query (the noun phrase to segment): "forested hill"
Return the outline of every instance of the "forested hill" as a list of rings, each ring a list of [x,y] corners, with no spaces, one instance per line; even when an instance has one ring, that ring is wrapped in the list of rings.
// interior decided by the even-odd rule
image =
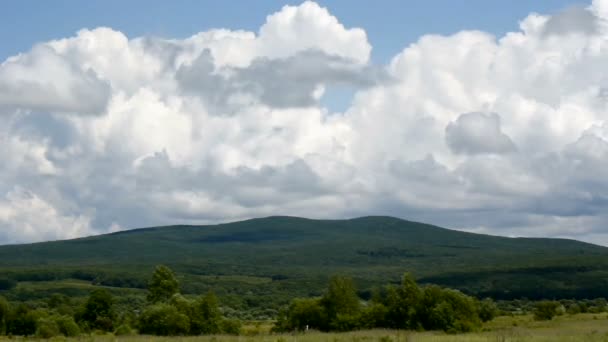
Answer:
[[[213,289],[221,296],[249,296],[252,301],[268,298],[286,298],[319,294],[332,274],[352,275],[365,297],[374,285],[399,280],[404,272],[410,272],[420,281],[448,285],[472,294],[497,298],[608,297],[608,248],[571,240],[532,238],[509,238],[467,233],[389,217],[368,217],[346,220],[315,220],[291,217],[269,217],[225,224],[202,226],[174,226],[139,229],[79,239],[23,245],[0,246],[0,274],[20,282],[78,279],[115,287],[143,288],[154,265],[166,264],[177,272],[185,292],[195,293]]]

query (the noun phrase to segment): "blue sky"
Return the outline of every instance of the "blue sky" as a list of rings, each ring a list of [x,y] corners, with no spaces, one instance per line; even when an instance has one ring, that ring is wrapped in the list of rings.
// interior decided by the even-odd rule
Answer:
[[[93,1],[60,0],[54,1],[24,0],[3,2],[0,17],[0,59],[28,50],[34,43],[73,35],[79,29],[107,26],[121,31],[130,37],[151,35],[161,37],[184,38],[197,32],[215,28],[242,29],[256,31],[264,22],[267,15],[276,11],[286,4],[298,4],[302,1],[224,1],[210,0],[206,1],[188,0],[173,1],[151,0],[139,0],[121,1],[117,0]],[[550,14],[571,6],[585,4],[585,2],[574,0],[500,1],[474,0],[385,0],[377,4],[364,0],[339,0],[335,1],[319,1],[347,27],[361,27],[365,29],[374,48],[372,55],[374,61],[384,63],[406,46],[427,33],[449,34],[466,29],[477,29],[493,33],[498,36],[517,29],[517,23],[529,13],[534,12]]]
[[[345,218],[370,215],[388,215],[467,231],[510,236],[566,237],[608,245],[608,120],[608,76],[608,0],[484,1],[479,0],[286,2],[280,1],[24,1],[3,2],[0,17],[0,133],[0,244],[69,238],[146,226],[217,223],[271,215],[289,215],[316,218]]]

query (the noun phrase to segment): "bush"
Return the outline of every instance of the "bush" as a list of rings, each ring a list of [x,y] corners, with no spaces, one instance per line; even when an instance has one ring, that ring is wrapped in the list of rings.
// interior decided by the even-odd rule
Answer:
[[[67,337],[72,337],[80,335],[80,329],[72,317],[68,316],[58,316],[55,320],[61,334]]]
[[[6,322],[6,333],[10,335],[21,336],[29,336],[35,334],[37,328],[36,326],[37,316],[35,312],[31,311],[28,307],[23,304],[19,304],[15,309],[10,312]]]
[[[281,311],[273,330],[277,332],[284,332],[296,330],[302,331],[308,328],[312,329],[325,330],[327,329],[327,315],[319,299],[295,299],[286,310]]]
[[[8,302],[4,297],[0,296],[0,335],[4,335],[6,332],[6,328],[8,317],[10,313],[10,306]]]
[[[220,323],[220,329],[222,333],[232,335],[239,335],[241,330],[241,323],[239,320],[233,319],[223,319]]]
[[[144,334],[159,335],[163,336],[186,335],[189,333],[190,325],[188,316],[178,311],[176,307],[168,304],[157,304],[147,308],[142,314],[139,319],[139,329],[140,333]]]
[[[113,305],[114,305],[114,298],[106,289],[98,289],[93,291],[92,291],[84,306],[82,312],[79,316],[80,320],[84,321],[87,327],[104,331],[113,331],[113,323],[115,316]]]
[[[36,333],[35,333],[37,337],[47,339],[61,334],[59,327],[56,322],[56,321],[51,318],[43,318],[38,320],[37,324]]]
[[[219,309],[219,303],[217,297],[211,292],[206,295],[199,297],[192,306],[190,317],[190,332],[192,335],[209,334],[216,334],[221,332],[220,325],[222,315]]]
[[[124,336],[131,335],[135,334],[135,331],[129,326],[125,324],[122,324],[114,331],[114,335],[119,336]]]
[[[558,309],[561,303],[554,301],[541,301],[536,304],[533,312],[535,320],[550,320],[558,314]]]
[[[479,316],[482,321],[483,322],[487,322],[491,320],[497,316],[499,312],[498,308],[494,301],[489,298],[487,298],[479,302]]]

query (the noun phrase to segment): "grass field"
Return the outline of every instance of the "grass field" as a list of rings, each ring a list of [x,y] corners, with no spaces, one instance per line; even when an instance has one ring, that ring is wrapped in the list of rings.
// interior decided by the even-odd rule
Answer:
[[[275,335],[268,332],[270,324],[251,324],[244,327],[244,335],[236,336],[167,337],[137,336],[114,337],[110,335],[100,336],[86,336],[66,340],[75,341],[108,342],[112,341],[137,342],[151,341],[156,342],[171,341],[202,342],[315,342],[319,341],[328,342],[369,342],[373,341],[388,342],[445,342],[449,341],[462,342],[523,342],[530,341],[534,342],[597,341],[608,341],[608,314],[584,314],[560,316],[551,321],[538,322],[533,320],[531,316],[499,317],[485,325],[482,332],[453,335],[437,332],[418,332],[387,330],[374,330],[343,333],[327,333],[313,332],[293,334],[279,334]],[[0,338],[0,341],[10,341],[23,340],[19,338]],[[51,341],[65,341],[65,338],[56,338]]]

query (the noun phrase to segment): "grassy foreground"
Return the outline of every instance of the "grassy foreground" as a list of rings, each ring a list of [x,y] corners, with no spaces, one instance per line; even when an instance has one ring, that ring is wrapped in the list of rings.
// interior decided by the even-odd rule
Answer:
[[[101,336],[85,336],[71,339],[55,338],[50,341],[77,341],[108,342],[112,341],[137,342],[151,341],[156,342],[169,341],[202,342],[315,342],[319,341],[336,342],[365,342],[369,341],[392,342],[442,342],[446,341],[465,342],[520,342],[530,341],[534,342],[597,341],[608,341],[608,314],[584,314],[559,316],[550,321],[535,322],[530,315],[511,317],[502,316],[486,324],[481,332],[452,335],[439,332],[419,332],[388,330],[375,330],[340,333],[327,333],[313,332],[293,334],[268,334],[269,325],[248,326],[244,327],[245,336],[212,336],[190,337],[116,336],[109,335]],[[9,341],[24,340],[20,338],[6,338],[0,338],[0,341]]]

